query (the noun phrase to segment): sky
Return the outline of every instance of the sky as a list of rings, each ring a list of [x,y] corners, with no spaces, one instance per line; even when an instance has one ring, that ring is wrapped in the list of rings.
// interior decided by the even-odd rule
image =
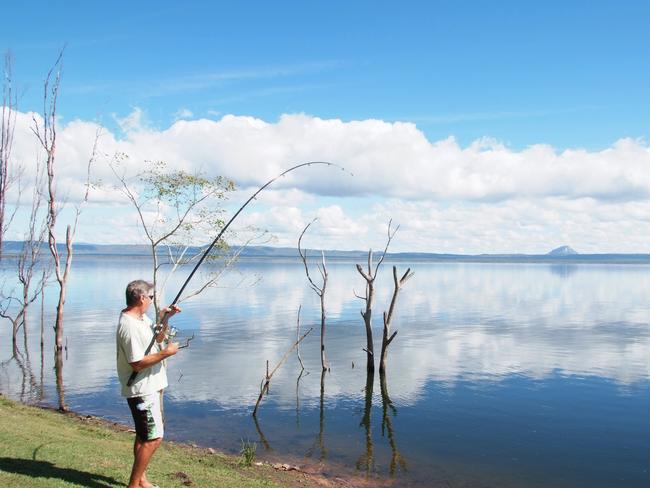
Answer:
[[[253,225],[274,235],[273,245],[295,246],[303,226],[317,217],[304,244],[323,249],[376,249],[384,247],[388,220],[401,227],[390,247],[395,251],[478,253],[544,253],[565,243],[580,252],[650,252],[650,67],[648,63],[650,3],[633,1],[509,2],[466,1],[392,2],[383,1],[273,2],[69,2],[12,3],[4,8],[0,48],[12,54],[14,86],[19,95],[13,159],[25,168],[25,182],[43,156],[30,128],[42,110],[43,78],[65,45],[58,109],[58,192],[68,202],[60,220],[65,224],[83,193],[84,176],[97,128],[101,127],[98,158],[93,165],[93,179],[104,184],[93,191],[81,217],[77,241],[99,243],[144,243],[133,208],[110,187],[112,174],[107,164],[115,153],[129,154],[129,171],[135,176],[147,160],[164,160],[170,168],[231,177],[239,186],[226,205],[226,212],[234,212],[256,188],[286,168],[305,161],[330,161],[346,168],[347,173],[325,168],[304,168],[270,187],[237,221],[238,229]],[[24,185],[19,215],[7,236],[21,239],[29,193]]]

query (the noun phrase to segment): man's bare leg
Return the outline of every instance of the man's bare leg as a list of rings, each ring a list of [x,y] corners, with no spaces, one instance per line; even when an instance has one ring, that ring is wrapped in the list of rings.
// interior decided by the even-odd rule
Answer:
[[[129,483],[128,488],[150,488],[152,486],[147,480],[145,472],[151,458],[163,439],[160,438],[149,441],[142,441],[136,437],[134,444],[134,462]]]
[[[140,479],[140,488],[149,488],[156,485],[150,484],[146,476],[146,470],[145,470]],[[134,461],[137,455],[137,451],[140,447],[142,444],[142,442],[136,435],[134,443]]]

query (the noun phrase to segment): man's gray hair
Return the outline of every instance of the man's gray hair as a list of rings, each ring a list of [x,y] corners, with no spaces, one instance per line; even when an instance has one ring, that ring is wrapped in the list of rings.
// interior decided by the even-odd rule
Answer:
[[[133,306],[138,304],[141,296],[149,295],[153,289],[153,284],[149,282],[142,280],[134,280],[127,285],[126,290],[126,302],[127,306]]]

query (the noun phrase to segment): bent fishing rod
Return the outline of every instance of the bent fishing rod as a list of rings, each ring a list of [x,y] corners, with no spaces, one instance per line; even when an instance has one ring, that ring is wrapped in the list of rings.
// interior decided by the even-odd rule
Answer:
[[[255,199],[257,195],[278,179],[299,168],[307,166],[318,165],[334,166],[344,170],[342,167],[333,163],[321,161],[313,161],[296,165],[290,168],[268,181],[262,186],[244,203],[224,226],[216,237],[203,253],[201,257],[188,276],[173,301],[168,307],[171,307],[177,304],[182,294],[197,270],[231,224],[251,201]],[[149,354],[155,343],[156,339],[160,332],[153,335],[153,337],[145,352],[145,356]],[[139,372],[133,371],[127,382],[127,386],[132,386]],[[167,327],[167,322],[166,318],[168,313],[166,310],[161,320],[163,329]]]

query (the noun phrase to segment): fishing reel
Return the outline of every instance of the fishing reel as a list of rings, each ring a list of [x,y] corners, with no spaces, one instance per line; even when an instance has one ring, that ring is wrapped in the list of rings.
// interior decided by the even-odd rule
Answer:
[[[179,329],[173,326],[168,326],[168,328],[166,334],[166,340],[169,341],[175,339],[178,335],[180,331],[179,330]],[[179,349],[190,347],[189,346],[190,341],[194,339],[194,334],[192,334],[192,336],[185,339],[185,341],[183,344],[179,344]]]

